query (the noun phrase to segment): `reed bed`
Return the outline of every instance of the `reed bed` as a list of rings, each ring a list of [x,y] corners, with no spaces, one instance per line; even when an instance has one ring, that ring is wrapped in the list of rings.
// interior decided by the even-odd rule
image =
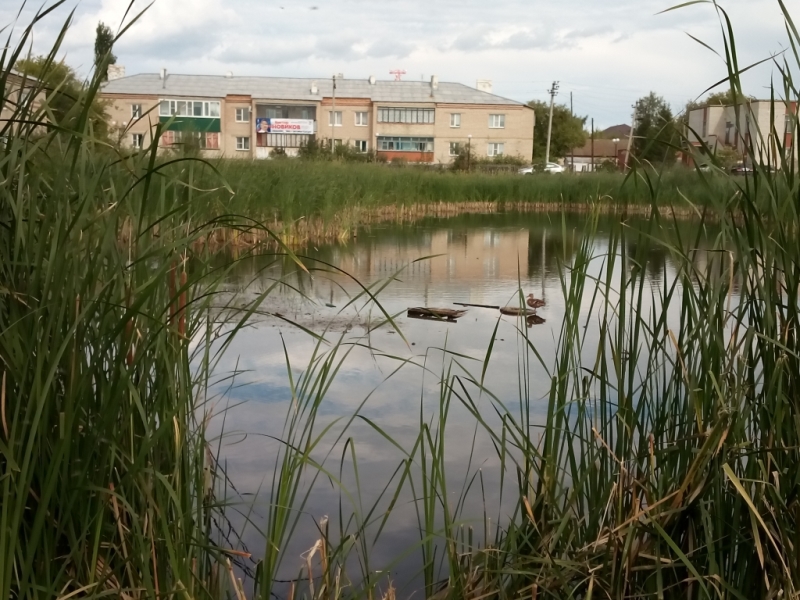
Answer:
[[[474,207],[519,208],[525,210],[559,210],[563,207],[586,210],[587,206],[604,205],[650,208],[648,185],[643,176],[635,177],[609,173],[524,176],[513,174],[498,175],[455,173],[410,167],[393,167],[380,164],[360,164],[284,159],[268,161],[227,160],[215,162],[214,166],[227,180],[236,182],[236,193],[232,199],[226,197],[219,201],[210,196],[201,214],[215,215],[225,212],[248,215],[267,221],[291,222],[298,219],[318,217],[327,220],[343,214],[356,216],[360,213],[372,214],[387,211],[419,210],[423,206]],[[699,173],[691,169],[678,167],[661,174],[659,205],[685,208],[685,196],[702,203],[711,195],[736,190],[736,184],[720,173]],[[658,175],[650,169],[651,178]]]
[[[87,112],[101,82],[92,80],[63,120],[55,120],[43,82],[31,79],[12,83],[10,68],[28,47],[34,26],[60,3],[39,14],[14,45],[11,38],[0,56],[3,119],[0,123],[0,574],[0,598],[218,598],[242,593],[241,572],[231,567],[248,555],[224,526],[225,516],[218,497],[225,484],[215,460],[216,451],[205,438],[206,388],[216,358],[210,341],[236,331],[238,316],[218,325],[209,321],[207,311],[224,268],[214,268],[192,248],[207,226],[187,219],[193,193],[187,175],[166,176],[156,168],[155,149],[138,155],[119,152],[94,133]],[[47,58],[54,63],[61,47],[57,43]]]

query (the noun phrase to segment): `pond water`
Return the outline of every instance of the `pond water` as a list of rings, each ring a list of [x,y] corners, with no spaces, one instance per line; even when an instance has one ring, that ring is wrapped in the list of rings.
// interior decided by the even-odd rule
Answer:
[[[257,316],[236,337],[216,370],[218,379],[236,372],[214,386],[212,434],[217,440],[220,457],[240,501],[228,514],[256,559],[264,555],[265,543],[262,531],[268,527],[276,459],[286,437],[286,421],[308,397],[319,395],[316,388],[293,393],[288,372],[298,388],[314,354],[335,352],[338,371],[326,381],[313,426],[313,458],[328,471],[306,468],[291,509],[298,525],[283,547],[280,577],[287,580],[299,576],[308,552],[320,536],[316,523],[327,515],[331,532],[356,532],[359,520],[371,522],[358,536],[367,548],[369,565],[349,564],[351,578],[360,579],[361,569],[382,570],[406,596],[420,585],[420,526],[418,510],[422,492],[418,472],[414,488],[404,482],[385,524],[380,524],[401,481],[399,470],[418,439],[423,422],[436,432],[442,407],[442,374],[461,374],[465,383],[459,394],[470,394],[490,428],[498,419],[487,393],[468,380],[484,381],[485,388],[518,415],[522,401],[533,423],[545,420],[550,382],[546,366],[552,364],[565,308],[562,281],[568,280],[568,266],[583,240],[584,218],[542,214],[495,214],[369,227],[347,242],[299,251],[311,272],[305,275],[289,258],[264,255],[237,260],[226,286],[244,302],[272,287],[261,308],[269,314]],[[443,439],[448,498],[443,500],[480,542],[506,520],[515,500],[501,484],[500,458],[483,428],[456,397],[448,408]],[[453,303],[519,306],[520,291],[546,300],[531,328],[522,319],[501,315],[497,309],[471,307],[454,323],[407,318],[408,307],[461,308]],[[675,278],[669,252],[654,243],[645,254],[646,280],[657,286]],[[601,274],[612,221],[606,221],[592,242],[595,274]],[[699,228],[689,223],[659,229],[663,238],[692,244]],[[545,363],[519,361],[525,333]],[[363,294],[365,287],[375,294],[382,310]],[[391,314],[396,327],[379,323]],[[514,490],[514,471],[505,474]],[[583,310],[590,324],[588,296]],[[491,345],[491,359],[483,365]],[[323,344],[311,333],[325,337]]]

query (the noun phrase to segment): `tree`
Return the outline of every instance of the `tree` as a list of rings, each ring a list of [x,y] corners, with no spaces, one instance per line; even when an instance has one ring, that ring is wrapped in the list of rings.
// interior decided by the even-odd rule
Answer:
[[[632,153],[638,160],[645,161],[671,164],[676,160],[675,147],[679,141],[678,131],[670,108],[664,98],[652,92],[647,96],[639,99],[636,104],[636,114],[637,114]]]
[[[713,93],[700,102],[700,106],[725,106],[744,103],[747,99],[747,97],[739,93],[735,93],[730,89]]]
[[[587,118],[573,116],[566,105],[555,104],[553,110],[553,117],[550,150],[550,158],[561,158],[567,155],[571,149],[582,146],[587,138],[584,128]],[[539,160],[544,160],[546,154],[547,134],[550,108],[549,103],[533,100],[527,104],[535,110],[534,143],[533,156]]]
[[[110,28],[102,22],[99,22],[96,31],[96,36],[94,49],[95,59],[95,68],[102,81],[106,81],[108,76],[108,66],[116,63],[117,58],[113,53],[114,36]]]
[[[90,95],[84,82],[80,80],[74,70],[64,62],[56,62],[45,56],[35,56],[18,60],[14,67],[18,71],[38,80],[44,84],[47,108],[50,113],[50,121],[55,125],[69,129],[76,127],[86,101],[90,101],[89,120],[93,128],[93,133],[99,137],[106,137],[108,133],[108,117],[105,111],[106,103],[96,96]]]

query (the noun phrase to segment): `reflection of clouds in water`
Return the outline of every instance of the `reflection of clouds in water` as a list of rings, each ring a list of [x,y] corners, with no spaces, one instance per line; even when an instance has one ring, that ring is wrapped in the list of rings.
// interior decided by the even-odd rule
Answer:
[[[254,500],[254,520],[264,528],[274,464],[287,414],[293,408],[287,374],[287,355],[296,384],[315,350],[326,352],[341,338],[346,342],[336,352],[343,362],[320,404],[314,431],[330,428],[312,455],[338,477],[346,440],[351,440],[358,464],[361,506],[354,505],[325,477],[319,476],[305,507],[298,535],[287,544],[284,577],[296,576],[300,555],[316,541],[314,524],[323,514],[331,517],[331,530],[336,532],[340,498],[345,516],[368,510],[389,483],[405,455],[362,419],[348,420],[357,411],[408,452],[415,446],[422,422],[435,428],[439,408],[440,380],[451,364],[483,417],[494,431],[501,426],[491,398],[466,380],[480,380],[489,342],[498,327],[484,384],[518,417],[520,368],[527,368],[533,425],[545,422],[550,379],[534,357],[528,367],[520,367],[521,329],[547,365],[552,366],[566,308],[557,265],[571,262],[581,236],[563,242],[558,233],[530,233],[517,223],[512,227],[455,232],[451,229],[404,231],[373,237],[363,236],[351,247],[319,250],[319,257],[352,271],[364,285],[375,286],[411,260],[438,252],[443,255],[403,270],[379,292],[383,308],[395,318],[408,344],[386,324],[368,335],[359,323],[384,317],[380,311],[361,300],[345,309],[345,304],[363,289],[343,274],[292,275],[292,283],[313,300],[301,299],[287,285],[275,290],[264,310],[290,312],[319,335],[331,321],[355,318],[355,325],[341,336],[341,327],[324,335],[331,345],[320,345],[307,334],[269,315],[240,332],[216,372],[242,371],[224,399],[231,405],[244,402],[226,412],[221,455],[238,490]],[[500,462],[488,434],[476,428],[474,416],[453,396],[446,423],[445,461],[451,505],[455,506],[464,483],[480,469],[486,498],[482,498],[477,481],[464,504],[464,518],[480,519],[485,507],[495,525],[513,505],[514,476],[507,476],[507,494],[500,504]],[[372,569],[381,569],[420,539],[411,489],[403,489],[376,546],[371,550]],[[525,319],[500,316],[497,310],[472,308],[456,323],[407,319],[404,311],[410,306],[452,307],[455,301],[505,306],[519,303],[519,288],[545,298],[548,305],[538,310],[535,326],[528,329]],[[600,339],[597,327],[600,308],[590,279],[580,305],[581,323],[585,324],[583,362],[591,366]],[[602,277],[609,242],[598,239],[589,269],[590,277]],[[345,489],[356,495],[356,480],[348,446],[341,480]],[[413,556],[396,567],[397,581],[409,581],[420,566]],[[251,530],[247,537],[256,556],[263,552],[263,540]],[[654,272],[675,274],[667,258],[653,265]],[[279,278],[279,263],[260,271],[263,278]],[[386,511],[393,488],[377,507],[376,515]],[[315,473],[309,469],[302,480],[303,491],[311,484]],[[243,280],[252,280],[258,261],[253,258],[252,271],[238,275]],[[645,293],[643,309],[648,311],[656,299]],[[219,435],[222,422],[215,418],[210,434]],[[403,360],[414,361],[394,373]],[[255,289],[265,289],[270,283],[255,283]],[[419,494],[419,471],[413,473]],[[213,390],[221,393],[229,381]],[[555,256],[566,247],[568,256]],[[472,520],[481,533],[484,526]]]

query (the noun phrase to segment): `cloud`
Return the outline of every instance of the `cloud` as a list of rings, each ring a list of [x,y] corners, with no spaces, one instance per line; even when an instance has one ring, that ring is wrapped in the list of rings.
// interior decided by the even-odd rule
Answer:
[[[475,0],[406,0],[390,3],[367,0],[315,0],[266,4],[261,0],[157,0],[114,48],[119,60],[131,74],[166,67],[172,72],[223,73],[230,69],[239,74],[297,76],[315,76],[341,71],[353,77],[377,73],[387,77],[389,69],[400,66],[410,73],[438,73],[443,79],[471,84],[478,78],[493,78],[495,93],[523,101],[540,97],[551,81],[562,80],[562,91],[576,90],[576,108],[608,125],[627,120],[631,101],[653,88],[676,102],[693,96],[725,74],[721,60],[688,38],[685,31],[719,48],[719,20],[712,8],[698,5],[658,15],[670,0],[619,0],[613,3],[582,0],[565,3],[532,3],[528,0],[496,0],[489,4]],[[730,0],[727,7],[737,34],[736,44],[744,65],[780,49],[786,32],[775,0]],[[61,53],[84,76],[92,70],[94,29],[100,19],[116,30],[130,0],[82,0],[77,3],[75,20]],[[55,11],[35,28],[33,52],[48,51],[69,11],[69,6]],[[772,66],[749,72],[746,83],[758,93],[768,84]],[[0,1],[0,26],[14,22],[22,0]],[[18,33],[39,7],[27,4],[14,31]],[[137,0],[134,10],[145,7],[144,0]]]

